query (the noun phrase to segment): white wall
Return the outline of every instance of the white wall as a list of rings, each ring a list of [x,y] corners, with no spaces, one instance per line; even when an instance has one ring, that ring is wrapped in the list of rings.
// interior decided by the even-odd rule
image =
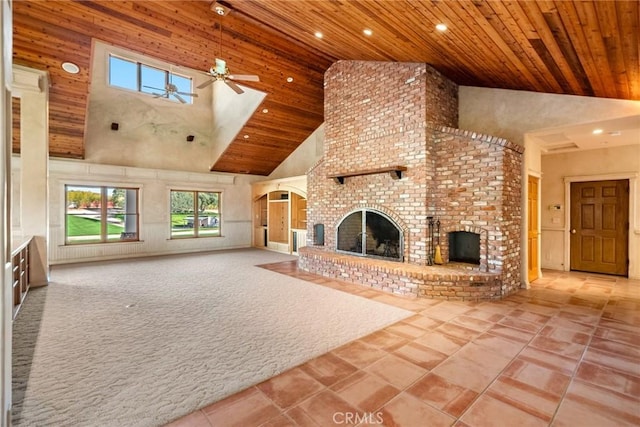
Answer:
[[[251,214],[252,210],[251,183],[259,178],[246,176],[236,176],[229,174],[197,173],[93,164],[89,162],[51,159],[50,163],[49,182],[49,205],[50,211],[49,234],[49,252],[50,264],[122,258],[128,257],[171,254],[233,248],[250,247],[252,232]],[[81,184],[119,186],[126,185],[140,188],[140,242],[131,242],[81,245],[64,245],[64,232],[65,217],[64,184]],[[170,239],[169,193],[171,189],[210,191],[222,191],[221,201],[222,237]],[[21,166],[20,157],[14,157],[13,166],[15,175]],[[19,204],[13,204],[14,216],[20,209]],[[20,185],[15,181],[14,186]]]
[[[0,270],[0,405],[0,427],[11,426],[12,380],[12,323],[13,307],[12,274],[11,262],[5,249],[11,241],[10,232],[7,226],[10,222],[10,167],[10,160],[12,120],[10,111],[11,105],[11,95],[13,74],[12,69],[12,18],[11,3],[3,0],[0,6],[0,44],[2,48],[2,54],[0,58],[0,114],[2,126],[0,126],[0,220],[2,224],[0,228],[0,246],[2,250]]]
[[[322,158],[324,147],[324,140],[325,136],[323,123],[293,152],[268,176],[270,180],[304,175],[318,161]]]
[[[563,153],[542,156],[542,168],[544,172],[541,188],[542,197],[541,201],[542,251],[543,256],[541,260],[543,268],[548,268],[561,270],[569,268],[565,263],[569,248],[566,247],[566,238],[570,224],[566,223],[568,207],[566,203],[567,198],[565,182],[565,177],[579,177],[584,180],[591,176],[596,180],[601,180],[612,174],[633,177],[640,177],[640,145],[633,145],[568,153]],[[629,276],[633,278],[640,278],[640,189],[638,185],[629,189],[635,193],[630,194],[629,267]],[[548,206],[557,204],[563,206],[561,211],[549,210]]]
[[[196,172],[207,172],[227,147],[264,99],[265,93],[244,87],[245,93],[238,95],[222,82],[216,82],[201,89],[195,88],[200,84],[206,82],[209,77],[201,71],[166,64],[145,56],[99,42],[94,40],[92,70],[85,138],[85,160],[93,163]],[[192,104],[183,104],[163,98],[155,98],[151,95],[109,86],[108,81],[108,58],[110,53],[187,76],[192,77],[195,96]],[[120,124],[117,131],[110,130],[112,121]],[[186,141],[188,135],[196,136],[193,142]]]
[[[505,138],[523,146],[526,133],[544,129],[605,120],[636,115],[640,113],[640,102],[623,100],[521,91],[459,86],[459,128],[466,130],[471,130]]]
[[[542,218],[541,251],[541,264],[543,268],[563,269],[564,238],[562,230],[550,230],[551,225],[543,221],[550,218],[543,207],[555,202],[548,201],[562,196],[564,189],[556,186],[558,178],[555,174],[603,174],[620,172],[623,165],[630,170],[638,171],[638,167],[628,163],[629,159],[622,163],[615,160],[602,162],[597,153],[607,153],[606,158],[617,158],[618,149],[594,150],[565,155],[562,162],[555,163],[546,160],[539,148],[526,135],[539,130],[632,116],[640,113],[640,102],[634,101],[496,89],[459,86],[459,128],[502,137],[525,146],[525,162],[523,177],[526,184],[526,174],[540,175],[542,192],[541,207]],[[631,247],[638,247],[636,229],[632,227]],[[523,277],[526,277],[526,248],[523,244]],[[627,147],[622,150],[633,150],[627,154],[639,158],[636,149]],[[640,260],[639,249],[635,249],[630,254]],[[640,273],[637,267],[633,269],[629,270],[636,278]],[[526,187],[523,192],[523,204],[526,208]],[[527,221],[526,216],[523,221],[523,240]]]

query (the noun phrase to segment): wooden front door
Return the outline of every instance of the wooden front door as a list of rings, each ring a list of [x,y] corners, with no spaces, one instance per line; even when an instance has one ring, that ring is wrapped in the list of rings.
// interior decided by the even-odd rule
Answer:
[[[629,188],[629,180],[579,182],[571,183],[570,266],[571,270],[575,270],[624,276],[628,275]]]
[[[531,282],[538,278],[539,263],[538,254],[538,244],[539,240],[538,229],[538,191],[539,179],[534,176],[528,176],[528,201],[527,205],[528,209],[528,224],[527,228],[528,232],[528,236],[527,240],[528,246],[528,281]]]

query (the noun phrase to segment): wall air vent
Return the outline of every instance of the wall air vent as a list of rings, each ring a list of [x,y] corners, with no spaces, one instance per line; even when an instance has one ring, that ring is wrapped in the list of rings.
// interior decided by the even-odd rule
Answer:
[[[579,149],[578,145],[573,142],[569,142],[565,143],[555,144],[551,144],[544,146],[544,148],[547,153],[568,150]]]

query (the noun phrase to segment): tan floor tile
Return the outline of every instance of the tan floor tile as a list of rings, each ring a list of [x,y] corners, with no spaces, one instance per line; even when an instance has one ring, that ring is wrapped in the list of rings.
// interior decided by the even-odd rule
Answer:
[[[457,418],[464,412],[477,397],[478,393],[450,382],[444,378],[429,372],[407,390],[408,393],[425,402]]]
[[[462,357],[466,359],[477,366],[477,368],[485,370],[488,372],[495,372],[496,374],[505,369],[512,359],[509,357],[499,352],[477,344],[474,341],[466,345],[454,355],[457,357]]]
[[[297,407],[304,411],[307,416],[316,423],[321,426],[328,426],[336,424],[335,420],[340,419],[345,421],[340,425],[356,425],[352,422],[348,422],[344,417],[344,414],[349,413],[353,414],[362,412],[342,399],[330,390],[326,390],[315,395],[301,403]]]
[[[474,330],[468,328],[463,326],[457,325],[450,323],[445,323],[434,330],[439,332],[455,337],[466,340],[471,340],[481,334],[481,332]]]
[[[616,371],[610,368],[586,362],[582,362],[579,367],[576,374],[576,378],[589,383],[623,394],[630,396],[640,396],[640,377],[639,377]]]
[[[387,355],[386,351],[377,348],[369,345],[359,340],[352,342],[332,351],[332,353],[347,361],[354,366],[361,369],[369,365],[379,359]]]
[[[570,305],[574,305],[584,307],[593,308],[598,310],[604,308],[606,304],[606,298],[601,298],[593,296],[589,296],[584,294],[579,295],[578,297],[575,293],[568,302]]]
[[[592,334],[596,328],[598,322],[590,324],[581,323],[567,318],[555,316],[549,321],[548,325],[551,326],[561,327],[564,328],[587,334]]]
[[[609,328],[598,327],[594,335],[600,338],[635,346],[640,348],[640,335],[636,333],[627,332]]]
[[[473,330],[477,332],[484,332],[494,325],[494,322],[492,322],[465,315],[461,315],[456,317],[448,323],[453,324],[460,326]]]
[[[543,326],[542,324],[535,323],[527,321],[512,317],[510,315],[505,317],[497,323],[500,325],[506,326],[524,331],[535,334],[541,330]]]
[[[391,354],[374,363],[365,369],[369,373],[376,375],[396,387],[403,389],[407,387],[428,372],[427,370],[406,360]]]
[[[433,373],[443,378],[449,382],[464,388],[480,393],[496,378],[500,371],[499,369],[492,371],[478,367],[475,363],[465,358],[456,355],[455,354],[432,370]]]
[[[493,383],[492,383],[485,394],[497,400],[507,404],[547,422],[550,422],[561,400],[561,395],[555,395],[553,394],[506,376],[501,376]]]
[[[605,319],[627,324],[636,327],[640,327],[640,316],[637,312],[631,311],[623,311],[621,312],[617,311],[605,310],[602,316],[603,319]]]
[[[430,307],[420,312],[422,314],[434,319],[446,322],[450,320],[459,315],[461,315],[473,309],[468,305],[454,303],[447,301],[442,301],[440,304]]]
[[[321,383],[326,386],[333,384],[339,380],[355,372],[357,368],[332,353],[328,353],[318,357],[300,366],[303,371]]]
[[[461,420],[470,426],[494,426],[498,424],[505,426],[532,427],[544,427],[548,426],[548,422],[508,404],[485,394],[478,399],[462,417]]]
[[[416,338],[425,334],[426,330],[420,327],[414,326],[410,324],[402,322],[398,322],[384,329],[389,332],[410,340]]]
[[[591,335],[580,332],[574,330],[561,327],[555,325],[551,326],[547,325],[541,330],[539,334],[548,338],[551,338],[559,341],[568,342],[585,345],[588,344],[591,338]]]
[[[590,347],[585,354],[583,360],[595,364],[611,368],[618,371],[630,374],[635,376],[640,377],[640,361],[636,358],[629,358],[619,354],[615,354],[605,351],[603,351]]]
[[[170,423],[165,425],[165,427],[213,427],[208,420],[205,414],[201,411],[197,411],[192,413],[178,419]]]
[[[560,372],[566,375],[572,375],[578,364],[578,359],[568,358],[561,355],[542,350],[532,347],[526,347],[519,353],[518,358],[528,362],[537,364],[540,366]]]
[[[519,358],[517,358],[506,368],[502,375],[503,377],[507,377],[542,391],[546,394],[559,397],[565,392],[571,378],[570,376],[562,373]]]
[[[487,331],[487,332],[495,335],[525,343],[529,342],[535,335],[535,333],[524,331],[520,329],[515,328],[499,324],[497,324]]]
[[[292,420],[288,417],[284,415],[281,415],[260,425],[258,426],[261,427],[298,427],[298,424],[297,424]]]
[[[393,352],[397,356],[404,359],[425,369],[432,369],[448,357],[447,355],[416,343],[411,342]]]
[[[539,325],[543,325],[547,323],[551,317],[547,315],[544,315],[529,311],[526,311],[519,308],[510,312],[507,316],[514,318]]]
[[[603,351],[605,351],[626,357],[634,359],[640,359],[640,347],[635,346],[610,340],[597,337],[593,337],[593,338],[590,344],[590,347]]]
[[[208,406],[202,409],[210,422],[214,426],[224,425],[226,427],[244,427],[250,425],[260,425],[279,415],[281,411],[275,405],[256,388],[253,387],[246,390],[221,401]]]
[[[255,386],[281,408],[287,408],[296,404],[313,394],[318,392],[324,388],[324,386],[299,368],[294,368]]]
[[[326,427],[326,426],[319,424],[309,415],[301,408],[298,406],[296,406],[287,411],[285,415],[294,421],[295,425],[301,427]]]
[[[384,330],[380,330],[378,331],[359,339],[363,342],[374,347],[382,349],[388,351],[392,351],[406,344],[410,340],[391,333]]]
[[[392,386],[375,375],[364,373],[358,380],[350,383],[340,388],[333,388],[336,394],[350,404],[364,412],[373,412],[379,409],[401,391],[397,388]]]
[[[404,322],[416,327],[429,331],[434,329],[442,324],[444,322],[419,314],[416,315],[404,320]]]
[[[502,319],[506,313],[511,310],[505,310],[504,314],[496,312],[497,311],[487,310],[487,305],[480,305],[475,308],[465,313],[465,316],[467,316],[482,320],[489,322],[495,323]]]
[[[474,339],[473,342],[478,345],[491,349],[505,356],[514,357],[524,348],[526,344],[522,342],[489,333],[485,333]]]
[[[382,420],[385,427],[424,427],[427,425],[430,427],[440,427],[451,426],[455,420],[455,418],[443,413],[405,392],[400,394],[389,403],[382,409]]]
[[[453,336],[447,335],[439,331],[434,331],[426,334],[421,337],[413,341],[416,343],[431,348],[447,355],[453,354],[469,342],[467,339],[458,338]]]
[[[564,304],[560,304],[547,301],[530,301],[520,305],[518,308],[524,311],[540,314],[540,315],[551,316],[555,315]]]
[[[559,406],[553,425],[561,427],[588,426],[632,426],[637,427],[640,423],[640,400],[611,391],[576,379],[571,383],[564,399]]]
[[[585,345],[565,342],[539,335],[531,341],[530,346],[542,350],[558,354],[568,358],[578,359],[582,357],[585,349]]]

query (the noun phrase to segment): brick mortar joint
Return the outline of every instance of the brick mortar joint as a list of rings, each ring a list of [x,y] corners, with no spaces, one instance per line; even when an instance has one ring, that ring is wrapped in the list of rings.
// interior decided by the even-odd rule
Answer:
[[[506,148],[516,152],[520,154],[524,154],[524,147],[514,143],[504,138],[494,136],[486,134],[445,126],[436,126],[431,128],[427,124],[427,128],[452,135],[470,138],[474,140],[478,140]]]

